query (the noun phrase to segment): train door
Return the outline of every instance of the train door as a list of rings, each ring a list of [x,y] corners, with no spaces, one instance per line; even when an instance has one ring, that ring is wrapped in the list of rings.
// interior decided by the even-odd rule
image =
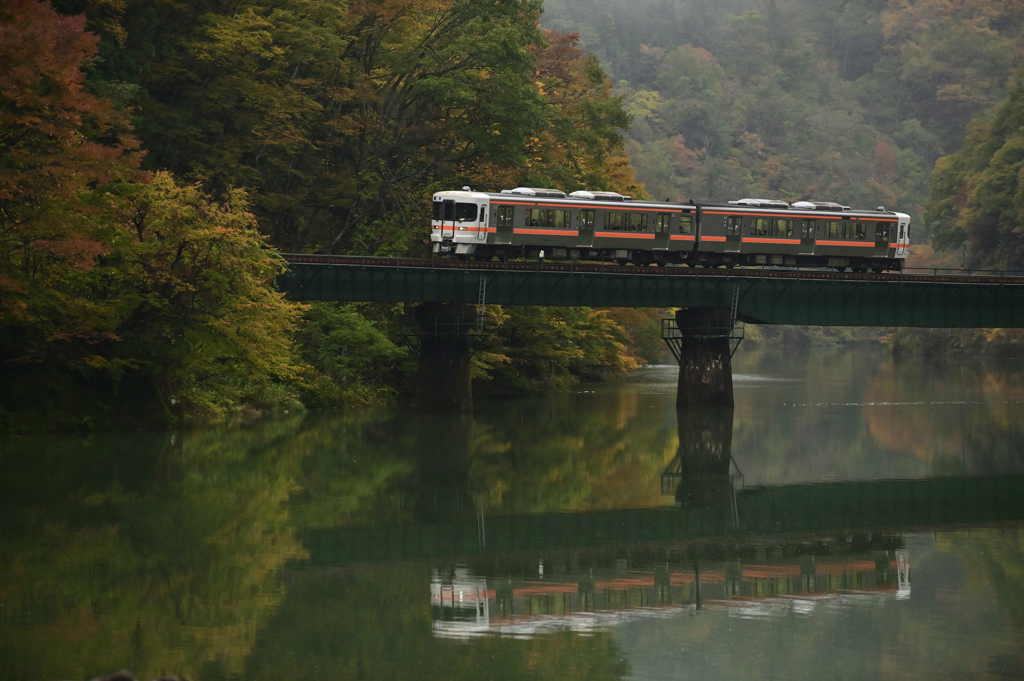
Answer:
[[[889,253],[890,243],[890,225],[895,224],[888,221],[877,221],[875,224],[875,246],[873,250],[873,255],[877,257],[887,257]]]
[[[486,241],[488,221],[488,204],[484,204],[479,207],[478,213],[479,221],[477,229],[477,241]]]
[[[579,224],[577,245],[580,247],[592,247],[595,228],[595,215],[596,211],[592,209],[584,209],[579,211]]]
[[[742,224],[743,220],[742,216],[726,216],[725,221],[726,242],[724,249],[727,252],[740,252],[742,245]]]
[[[799,253],[807,255],[813,254],[815,243],[815,228],[816,220],[807,218],[801,220],[801,233]]]
[[[496,207],[494,211],[495,215],[494,221],[496,230],[494,243],[499,244],[511,244],[514,232],[513,224],[514,212],[515,207],[511,205],[502,205]]]
[[[441,235],[442,239],[454,239],[456,203],[454,200],[444,200],[441,223]]]
[[[658,213],[655,219],[654,228],[655,236],[653,248],[657,250],[667,250],[669,247],[671,230],[672,214],[668,213]]]

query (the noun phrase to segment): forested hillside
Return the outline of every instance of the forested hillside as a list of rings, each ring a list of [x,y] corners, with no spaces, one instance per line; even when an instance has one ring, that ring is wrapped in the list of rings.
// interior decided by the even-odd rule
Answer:
[[[521,184],[619,190],[640,195],[619,134],[631,121],[594,57],[579,50],[573,37],[539,29],[540,0],[307,0],[219,2],[215,0],[10,0],[0,5],[0,426],[31,421],[56,427],[211,418],[347,402],[381,400],[400,392],[414,364],[397,344],[402,308],[291,304],[273,289],[283,264],[274,249],[343,252],[387,248],[425,252],[431,191],[465,184],[490,190]],[[635,350],[655,322],[597,310],[493,310],[498,329],[476,369],[496,390],[533,390],[561,385],[597,368],[628,370],[644,360]]]
[[[580,46],[595,53],[611,75],[635,119],[626,143],[639,178],[653,196],[721,201],[749,196],[837,201],[861,207],[882,205],[922,216],[929,190],[929,176],[936,160],[959,149],[971,116],[990,110],[1002,100],[1013,68],[1019,64],[1024,46],[1024,4],[1010,0],[978,0],[957,3],[936,0],[546,0],[544,25],[557,30],[580,32]],[[926,234],[918,228],[915,237],[919,242]]]

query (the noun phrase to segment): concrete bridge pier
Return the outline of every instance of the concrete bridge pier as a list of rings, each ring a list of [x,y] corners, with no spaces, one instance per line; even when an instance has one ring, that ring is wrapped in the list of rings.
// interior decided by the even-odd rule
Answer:
[[[730,335],[733,327],[730,309],[719,309],[692,308],[677,310],[676,321],[679,332],[678,341],[679,372],[677,398],[677,409],[696,407],[726,407],[732,410],[734,402],[730,355]]]
[[[471,361],[472,351],[470,334],[473,330],[477,317],[476,307],[470,305],[424,303],[415,307],[414,316],[419,332],[419,367],[414,404],[417,411],[426,412],[455,413],[472,411]]]

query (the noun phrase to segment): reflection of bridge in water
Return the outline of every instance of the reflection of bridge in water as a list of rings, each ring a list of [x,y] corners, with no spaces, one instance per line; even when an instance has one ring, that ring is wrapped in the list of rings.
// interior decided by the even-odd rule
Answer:
[[[406,561],[430,563],[432,570],[430,593],[436,635],[460,637],[491,633],[524,637],[554,629],[593,630],[638,618],[672,616],[697,608],[728,608],[731,615],[758,616],[775,613],[809,613],[823,603],[832,606],[867,600],[908,598],[910,594],[909,561],[901,536],[906,532],[1019,523],[1024,519],[1024,475],[854,482],[743,488],[721,495],[722,487],[701,498],[712,503],[659,508],[487,517],[440,523],[341,528],[308,532],[305,543],[310,557],[302,566],[324,568]]]
[[[310,557],[302,566],[325,567],[406,561],[426,562],[432,566],[430,593],[436,635],[460,637],[491,633],[526,636],[553,629],[591,630],[642,617],[667,617],[692,609],[727,607],[732,614],[760,616],[774,612],[811,612],[820,604],[910,597],[909,562],[902,538],[904,532],[1015,523],[1024,520],[1024,476],[956,477],[745,487],[731,457],[732,409],[689,409],[678,412],[679,444],[676,456],[660,478],[665,507],[564,513],[489,516],[484,509],[453,509],[448,521],[385,526],[335,528],[308,532],[305,543]],[[428,446],[421,461],[423,490],[442,490],[449,499],[466,498],[465,456],[435,456]]]
[[[485,517],[440,523],[335,528],[309,531],[305,537],[309,565],[325,567],[359,563],[445,559],[555,548],[579,549],[618,545],[671,544],[684,548],[756,544],[759,540],[841,538],[879,534],[898,535],[905,532],[1024,521],[1024,476],[987,476],[827,483],[743,488],[735,492],[735,513],[728,503],[700,506]]]

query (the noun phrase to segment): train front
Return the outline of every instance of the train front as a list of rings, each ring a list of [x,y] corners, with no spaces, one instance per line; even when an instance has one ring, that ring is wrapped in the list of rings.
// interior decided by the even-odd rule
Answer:
[[[486,242],[488,230],[487,220],[489,205],[489,196],[485,193],[465,190],[437,192],[433,197],[432,227],[431,232],[432,249],[434,253],[443,254],[472,255],[476,252],[478,246]]]

